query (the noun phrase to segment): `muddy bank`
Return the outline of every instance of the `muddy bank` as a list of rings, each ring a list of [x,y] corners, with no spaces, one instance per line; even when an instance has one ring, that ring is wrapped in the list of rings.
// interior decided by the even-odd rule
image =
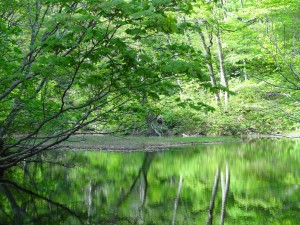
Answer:
[[[66,150],[85,151],[122,151],[126,152],[137,151],[159,151],[166,150],[177,147],[198,145],[205,144],[218,144],[223,143],[240,141],[240,138],[232,137],[205,137],[201,136],[197,137],[136,137],[126,137],[104,136],[85,135],[83,136],[78,136],[74,137],[68,141],[60,145],[60,149]]]

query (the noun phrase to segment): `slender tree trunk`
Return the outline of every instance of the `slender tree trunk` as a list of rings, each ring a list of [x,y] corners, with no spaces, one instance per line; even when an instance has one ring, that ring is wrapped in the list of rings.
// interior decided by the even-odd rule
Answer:
[[[91,179],[90,181],[86,190],[87,190],[87,197],[88,213],[88,224],[92,224],[93,210],[93,191],[94,193],[93,186]]]
[[[25,160],[24,162],[23,173],[23,183],[26,184],[26,183],[29,179],[29,172],[30,162],[27,161],[29,160]]]
[[[248,78],[246,66],[246,59],[243,59],[243,69],[244,79],[247,80],[248,80]]]
[[[244,7],[244,5],[243,0],[240,0],[240,2],[243,9]]]
[[[175,223],[177,210],[178,207],[178,203],[182,187],[183,179],[183,178],[181,174],[178,186],[177,194],[174,204],[174,209],[172,219],[172,225],[176,224]]]
[[[1,137],[1,133],[0,135],[0,157],[2,157],[4,153],[3,151],[4,147],[4,141],[2,135]],[[0,169],[0,180],[1,180],[4,174],[4,170]],[[1,132],[1,126],[0,128],[0,132]]]
[[[215,204],[215,199],[217,194],[219,181],[219,177],[220,177],[219,173],[219,169],[218,167],[216,173],[213,187],[212,192],[208,214],[208,216],[207,220],[206,225],[211,225],[213,220],[213,212]]]
[[[226,210],[226,205],[228,193],[229,192],[230,178],[229,169],[227,165],[226,167],[226,176],[224,181],[223,173],[222,175],[221,173],[221,178],[222,196],[222,205],[221,212],[220,225],[223,225],[225,220]]]
[[[212,62],[212,57],[210,48],[212,45],[212,41],[210,38],[210,43],[209,45],[207,44],[204,36],[202,32],[199,32],[199,35],[201,39],[203,47],[206,60],[206,65],[209,71],[209,74],[211,82],[212,87],[216,87],[217,86],[216,81],[215,75]],[[215,100],[217,105],[221,104],[220,103],[220,97],[218,93],[214,93]]]
[[[225,88],[228,89],[228,83],[225,70],[224,61],[224,57],[223,53],[222,42],[220,34],[220,33],[219,29],[216,35],[216,39],[218,47],[219,67],[220,65],[220,81],[221,85]],[[227,89],[226,91],[224,91],[224,106],[226,112],[228,110],[228,106],[229,94]],[[223,93],[223,91],[220,92]]]
[[[148,182],[147,175],[146,171],[142,171],[143,179],[141,179],[140,188],[140,196],[142,204],[141,205],[140,211],[141,213],[144,209],[144,205],[145,206],[148,186]]]

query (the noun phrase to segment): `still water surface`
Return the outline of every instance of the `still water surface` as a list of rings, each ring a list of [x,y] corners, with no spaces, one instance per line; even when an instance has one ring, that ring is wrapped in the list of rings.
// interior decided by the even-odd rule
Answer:
[[[300,224],[300,146],[297,141],[285,140],[258,140],[254,141],[186,147],[157,152],[118,153],[114,152],[78,152],[74,151],[54,153],[40,156],[46,163],[31,162],[11,175],[11,180],[31,192],[18,190],[14,186],[7,184],[0,194],[0,224],[141,224],[206,224],[215,176],[217,168],[223,175],[227,164],[230,172],[230,183],[226,206],[225,224],[251,224],[255,225],[276,224]],[[212,224],[220,224],[220,219],[222,200],[222,190],[220,181],[215,202]],[[42,200],[40,196],[47,197]]]

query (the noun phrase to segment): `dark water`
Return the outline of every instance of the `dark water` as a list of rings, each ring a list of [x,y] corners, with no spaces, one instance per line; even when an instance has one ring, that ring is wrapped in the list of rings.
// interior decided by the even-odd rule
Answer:
[[[260,140],[241,143],[235,143],[178,148],[161,152],[150,153],[74,152],[58,152],[37,157],[33,162],[28,162],[6,176],[9,182],[1,186],[0,193],[0,224],[131,224],[206,224],[215,176],[217,167],[224,178],[227,164],[230,174],[230,184],[225,207],[225,224],[253,224],[257,225],[274,224],[300,224],[300,146],[298,142],[287,140]],[[213,213],[212,224],[220,224],[220,220],[222,204],[222,190],[220,179]]]

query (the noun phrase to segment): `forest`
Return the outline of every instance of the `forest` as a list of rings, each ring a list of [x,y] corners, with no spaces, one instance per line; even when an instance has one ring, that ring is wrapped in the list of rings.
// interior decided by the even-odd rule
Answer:
[[[51,0],[44,1],[22,0],[3,0],[0,4],[0,53],[0,99],[1,103],[0,120],[0,172],[42,151],[54,149],[74,134],[83,133],[169,136],[185,134],[192,135],[296,134],[299,128],[299,52],[299,5],[297,1],[264,0],[260,1],[243,0],[235,1],[216,0],[212,1],[188,0],[179,2],[168,0],[142,1],[135,0],[89,1]]]
[[[265,136],[279,136],[298,137],[300,132],[300,114],[299,110],[300,96],[300,2],[287,0],[126,0],[1,0],[0,5],[0,186],[18,168],[47,152],[59,150],[70,140],[79,135],[86,135],[134,137],[149,137]],[[117,144],[111,141],[111,148]]]

